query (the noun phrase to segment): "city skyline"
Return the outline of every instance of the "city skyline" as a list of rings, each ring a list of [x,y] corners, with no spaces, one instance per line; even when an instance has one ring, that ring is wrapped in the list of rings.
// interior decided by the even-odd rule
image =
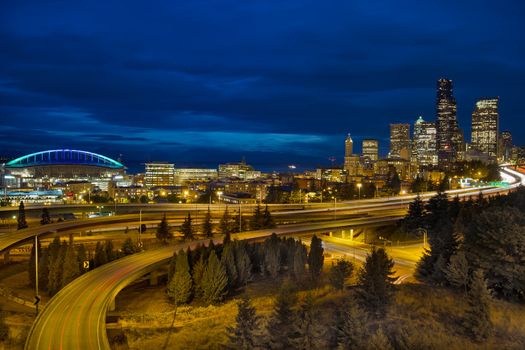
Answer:
[[[464,4],[441,6],[424,4],[392,19],[387,3],[377,8],[339,3],[330,7],[289,1],[286,5],[242,5],[231,3],[227,8],[190,4],[164,4],[156,8],[136,4],[125,8],[109,7],[102,16],[91,6],[3,4],[1,34],[5,50],[0,59],[0,114],[5,121],[0,140],[3,155],[13,156],[57,147],[87,149],[117,158],[120,153],[127,162],[164,160],[182,163],[215,163],[240,160],[243,155],[254,164],[296,163],[327,165],[331,155],[344,162],[340,140],[350,131],[358,150],[364,138],[379,139],[379,154],[388,153],[389,123],[413,123],[420,114],[426,120],[435,120],[435,81],[443,76],[453,81],[459,122],[466,136],[470,134],[470,118],[476,101],[485,96],[500,96],[501,130],[512,130],[515,144],[523,144],[525,136],[519,126],[523,76],[523,44],[519,37],[523,25],[518,15],[522,5],[517,3],[488,12],[482,6],[470,7]],[[132,18],[140,13],[149,25],[136,32]],[[299,23],[290,23],[291,14],[304,20]],[[118,12],[122,18],[115,22],[110,14]],[[438,21],[446,13],[448,21]],[[487,44],[493,49],[486,55]],[[491,28],[482,25],[490,20]]]

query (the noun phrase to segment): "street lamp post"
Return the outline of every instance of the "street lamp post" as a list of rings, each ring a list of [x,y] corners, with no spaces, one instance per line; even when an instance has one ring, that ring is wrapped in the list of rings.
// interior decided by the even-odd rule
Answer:
[[[336,205],[337,198],[335,197],[333,197],[334,201],[334,222],[336,219],[336,208],[337,210]]]

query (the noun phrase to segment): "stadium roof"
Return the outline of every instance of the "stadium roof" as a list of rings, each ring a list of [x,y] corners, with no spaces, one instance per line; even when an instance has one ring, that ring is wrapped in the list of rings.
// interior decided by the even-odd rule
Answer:
[[[124,165],[108,157],[96,153],[79,150],[61,149],[55,150],[48,150],[29,154],[15,159],[5,164],[5,168],[19,168],[39,166],[60,165],[80,165],[95,166],[116,169],[123,169]]]

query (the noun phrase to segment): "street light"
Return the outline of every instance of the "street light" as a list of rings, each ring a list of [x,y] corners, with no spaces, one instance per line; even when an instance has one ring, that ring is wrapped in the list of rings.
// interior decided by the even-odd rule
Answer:
[[[336,202],[337,198],[336,197],[332,197],[334,200],[334,220],[336,220]]]
[[[361,191],[362,183],[358,183],[357,185],[358,189],[358,199],[360,199],[360,193]]]

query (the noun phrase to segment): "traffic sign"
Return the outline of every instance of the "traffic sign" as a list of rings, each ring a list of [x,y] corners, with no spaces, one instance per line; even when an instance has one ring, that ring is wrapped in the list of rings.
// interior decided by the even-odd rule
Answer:
[[[89,267],[90,265],[88,260],[84,261],[83,262],[83,268],[85,269],[89,269]]]
[[[35,300],[34,305],[38,305],[40,301],[41,300],[39,296],[35,296]]]

